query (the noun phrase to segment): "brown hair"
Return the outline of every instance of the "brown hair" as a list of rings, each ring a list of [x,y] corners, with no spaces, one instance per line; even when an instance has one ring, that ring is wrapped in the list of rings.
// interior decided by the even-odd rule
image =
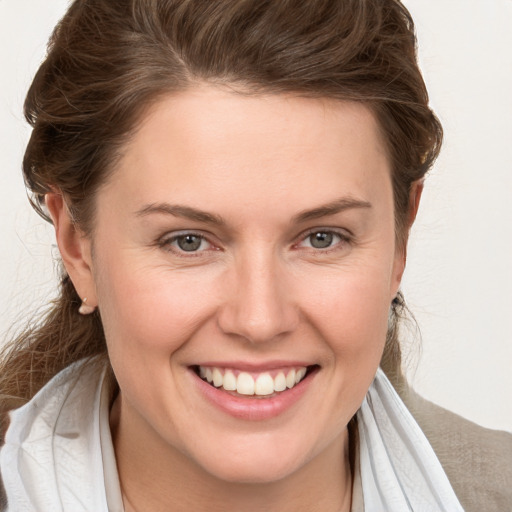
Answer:
[[[145,109],[163,95],[204,83],[225,84],[242,94],[281,93],[362,102],[374,112],[386,141],[393,174],[397,243],[404,250],[409,222],[409,194],[412,184],[423,177],[436,158],[442,139],[442,128],[429,107],[426,88],[416,62],[416,43],[412,18],[400,1],[396,0],[106,0],[75,0],[49,40],[48,56],[36,74],[25,103],[25,115],[33,130],[23,163],[24,176],[36,210],[45,218],[44,195],[53,189],[61,190],[77,224],[88,236],[93,232],[95,191],[104,182]],[[83,357],[98,355],[106,357],[106,346],[99,313],[84,317],[77,313],[80,300],[69,279],[63,271],[60,294],[44,319],[4,349],[0,363],[0,412],[21,405],[62,368]],[[382,365],[395,382],[400,368],[397,319],[403,304],[400,296],[394,303]]]

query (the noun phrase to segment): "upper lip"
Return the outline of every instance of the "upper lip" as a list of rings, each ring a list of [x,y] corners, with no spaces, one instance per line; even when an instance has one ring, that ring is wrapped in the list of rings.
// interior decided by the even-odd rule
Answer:
[[[237,361],[205,361],[192,366],[195,366],[225,368],[230,368],[250,372],[261,372],[286,368],[292,368],[312,366],[315,363],[297,360],[292,361],[288,360],[271,360],[273,361],[259,362]]]

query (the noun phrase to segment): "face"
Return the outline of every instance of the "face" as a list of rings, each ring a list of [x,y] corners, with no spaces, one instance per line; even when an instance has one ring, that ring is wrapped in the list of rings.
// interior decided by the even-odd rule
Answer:
[[[119,383],[124,421],[139,425],[140,441],[159,442],[164,450],[175,451],[210,474],[229,481],[276,481],[308,465],[347,436],[347,424],[361,403],[378,367],[385,340],[389,305],[397,290],[403,262],[395,250],[393,199],[389,165],[374,117],[363,105],[281,96],[244,97],[224,90],[203,87],[166,98],[152,108],[129,143],[110,181],[98,193],[90,279],[105,329],[111,362]]]

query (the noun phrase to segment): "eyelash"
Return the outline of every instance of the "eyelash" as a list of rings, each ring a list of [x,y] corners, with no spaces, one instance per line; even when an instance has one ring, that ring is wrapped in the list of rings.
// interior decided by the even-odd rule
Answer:
[[[184,231],[168,236],[166,235],[157,241],[157,245],[161,248],[178,256],[187,258],[194,257],[202,257],[207,250],[220,250],[203,234],[192,231]],[[328,253],[334,251],[339,250],[340,246],[344,246],[353,242],[353,236],[344,231],[330,228],[314,228],[300,235],[299,241],[292,245],[300,250],[306,250],[311,249],[316,253]],[[300,245],[316,234],[331,235],[339,238],[338,242],[324,248],[306,247]],[[188,236],[196,237],[201,240],[201,244],[206,242],[212,248],[198,251],[187,251],[175,246],[179,239]]]
[[[198,237],[201,241],[201,244],[205,242],[216,249],[213,250],[218,250],[212,242],[210,242],[206,236],[200,233],[192,231],[184,231],[172,235],[172,236],[165,235],[165,236],[158,240],[158,246],[166,251],[171,252],[181,257],[186,257],[186,258],[202,256],[205,251],[186,251],[178,247],[173,247],[173,244],[177,243],[180,238],[184,238],[188,236]]]
[[[314,228],[301,235],[300,241],[294,245],[300,247],[300,244],[308,240],[312,236],[316,234],[329,235],[333,235],[339,238],[338,242],[331,245],[325,248],[320,248],[308,247],[305,249],[313,249],[315,253],[326,253],[338,250],[340,249],[340,246],[344,246],[353,242],[353,237],[347,233],[347,232],[331,228]]]

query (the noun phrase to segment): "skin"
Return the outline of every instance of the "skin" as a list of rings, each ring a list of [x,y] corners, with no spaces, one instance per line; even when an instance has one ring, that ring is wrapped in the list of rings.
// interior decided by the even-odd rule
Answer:
[[[395,246],[393,196],[388,159],[374,116],[361,104],[280,95],[245,97],[223,89],[204,86],[163,99],[146,114],[107,184],[101,188],[96,198],[97,214],[92,240],[84,236],[71,222],[62,196],[50,193],[46,201],[53,217],[63,261],[79,294],[100,310],[112,365],[121,390],[112,410],[111,426],[126,510],[350,511],[351,489],[347,424],[359,407],[376,372],[383,351],[390,303],[397,292],[406,258]],[[190,366],[210,361],[246,361],[258,363],[276,359],[305,361],[320,368],[297,403],[275,418],[258,422],[235,418],[215,407],[197,391]],[[222,225],[177,213],[148,212],[148,205],[165,204],[195,208],[222,219]],[[206,238],[197,252],[183,252],[172,237],[190,231]],[[334,232],[332,245],[321,250],[312,246],[311,232]],[[415,211],[421,190],[418,186],[411,199]],[[347,207],[334,211],[342,200]],[[317,211],[326,204],[331,210]]]

